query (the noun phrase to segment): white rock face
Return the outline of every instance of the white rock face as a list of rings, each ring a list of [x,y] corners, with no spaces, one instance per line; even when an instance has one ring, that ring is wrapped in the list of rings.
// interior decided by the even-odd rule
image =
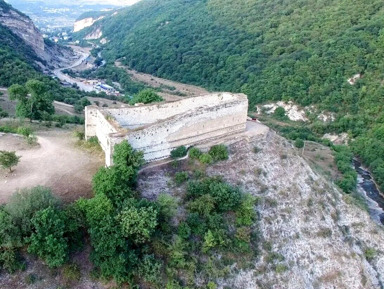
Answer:
[[[358,80],[362,78],[362,76],[359,72],[358,74],[356,74],[347,80],[350,85],[354,85]]]
[[[327,139],[331,141],[335,144],[339,145],[343,144],[347,144],[349,139],[348,135],[347,133],[343,133],[338,135],[334,134],[326,134],[322,137],[325,139]]]
[[[91,17],[83,19],[80,20],[75,22],[74,27],[74,32],[76,32],[80,31],[85,28],[93,25],[95,22],[100,20],[104,18],[104,16],[102,16],[98,18],[93,18]]]
[[[101,29],[102,28],[98,27],[96,28],[84,38],[87,40],[94,40],[99,39],[101,38],[103,34]]]
[[[292,102],[286,102],[280,101],[278,102],[264,105],[257,107],[258,111],[262,110],[264,109],[267,114],[273,114],[277,107],[282,107],[284,108],[289,119],[293,121],[308,121],[305,110],[301,108],[297,105]]]

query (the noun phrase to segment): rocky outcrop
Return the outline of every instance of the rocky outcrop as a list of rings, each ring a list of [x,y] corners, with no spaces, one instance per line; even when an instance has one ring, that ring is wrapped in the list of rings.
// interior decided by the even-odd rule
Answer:
[[[260,258],[253,270],[240,272],[234,279],[225,281],[218,288],[228,287],[245,289],[270,288],[340,288],[350,289],[355,288],[383,288],[384,276],[384,254],[382,247],[384,240],[384,228],[373,221],[367,212],[359,207],[359,202],[351,196],[342,193],[329,181],[311,168],[301,155],[288,141],[271,131],[267,135],[238,143],[231,147],[231,156],[227,162],[212,167],[207,171],[213,175],[220,174],[230,183],[242,185],[244,190],[260,198],[259,210],[260,218],[260,237],[262,241],[260,248]],[[253,147],[258,147],[256,154]]]
[[[15,34],[21,38],[35,51],[36,55],[45,60],[45,46],[43,36],[35,26],[30,18],[26,16],[21,14],[15,10],[11,9],[4,9],[0,7],[0,24],[1,24],[7,27]]]

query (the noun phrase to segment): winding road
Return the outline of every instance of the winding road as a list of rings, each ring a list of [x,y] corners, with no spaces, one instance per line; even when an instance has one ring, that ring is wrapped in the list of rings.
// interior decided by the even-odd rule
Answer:
[[[72,48],[78,56],[80,54],[80,58],[74,62],[74,63],[67,67],[55,69],[53,72],[56,77],[57,77],[62,81],[64,81],[73,84],[77,84],[80,89],[87,92],[96,91],[93,87],[93,85],[83,83],[83,82],[75,78],[73,78],[63,73],[62,71],[66,69],[71,69],[82,64],[83,61],[88,58],[90,54],[84,50],[79,47],[73,46]]]

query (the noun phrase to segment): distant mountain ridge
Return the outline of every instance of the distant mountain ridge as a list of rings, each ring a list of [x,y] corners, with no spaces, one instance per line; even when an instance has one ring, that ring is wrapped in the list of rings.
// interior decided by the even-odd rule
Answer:
[[[45,40],[40,32],[29,17],[15,9],[4,1],[0,0],[0,31],[1,35],[0,40],[0,86],[8,86],[14,83],[22,83],[29,79],[34,77],[39,73],[57,66],[66,58],[72,55],[71,50],[60,47],[49,41]]]

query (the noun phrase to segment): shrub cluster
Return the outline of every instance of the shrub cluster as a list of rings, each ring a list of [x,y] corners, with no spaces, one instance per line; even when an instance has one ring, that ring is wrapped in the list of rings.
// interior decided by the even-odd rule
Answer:
[[[226,184],[221,178],[204,178],[200,173],[198,179],[189,180],[185,193],[178,200],[165,193],[160,194],[155,202],[139,197],[135,190],[138,171],[143,163],[143,153],[133,150],[126,140],[115,146],[113,158],[114,166],[102,168],[95,174],[93,181],[94,198],[88,199],[81,199],[65,207],[52,194],[50,190],[42,187],[21,191],[13,196],[8,204],[0,208],[0,266],[9,271],[15,271],[23,266],[19,253],[22,247],[26,246],[28,252],[39,257],[50,267],[54,268],[63,266],[64,280],[68,283],[78,280],[80,275],[79,268],[70,262],[71,253],[82,248],[85,240],[89,240],[91,248],[90,258],[94,266],[94,276],[107,280],[114,279],[118,284],[127,283],[134,285],[144,282],[151,288],[182,288],[178,284],[193,285],[197,276],[204,278],[205,286],[215,288],[212,278],[223,277],[229,270],[229,264],[233,264],[241,258],[242,262],[254,260],[257,244],[255,202],[254,198],[241,192],[239,188]],[[174,177],[177,183],[185,182],[193,175],[188,172],[177,172]],[[213,150],[217,160],[224,156],[221,148]],[[215,253],[225,256],[227,265],[219,259]],[[174,220],[181,206],[183,214],[177,215],[178,221]]]
[[[179,147],[171,151],[171,157],[174,158],[174,159],[183,157],[187,155],[187,148],[184,146],[179,146]]]

